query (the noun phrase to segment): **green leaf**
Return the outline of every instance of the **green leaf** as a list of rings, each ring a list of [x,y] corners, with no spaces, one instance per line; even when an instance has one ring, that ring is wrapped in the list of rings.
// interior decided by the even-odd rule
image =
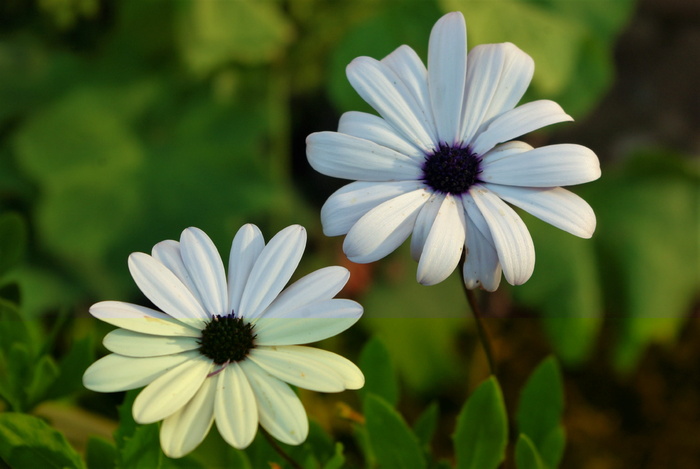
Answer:
[[[57,378],[53,383],[46,396],[46,399],[53,399],[63,397],[83,388],[82,383],[82,376],[87,367],[95,360],[94,347],[92,336],[87,336],[74,341],[72,346],[66,355],[62,357],[58,365],[59,371]]]
[[[504,459],[508,435],[508,424],[504,401],[500,387],[496,378],[492,375],[476,389],[468,399],[458,417],[455,432],[453,438],[458,469],[496,469]]]
[[[176,25],[179,45],[184,61],[195,74],[203,75],[230,61],[238,61],[256,65],[271,61],[280,56],[292,37],[292,27],[283,15],[275,1],[263,0],[254,2],[244,1],[204,1],[188,0],[178,2]]]
[[[535,369],[524,386],[520,398],[516,418],[519,432],[527,436],[536,447],[544,462],[549,467],[556,467],[561,459],[564,449],[565,440],[561,422],[564,404],[563,381],[558,365],[554,357],[548,357]]]
[[[323,465],[323,469],[341,469],[345,466],[346,459],[343,452],[344,448],[342,443],[338,442],[335,445],[335,451],[332,457]]]
[[[366,426],[369,437],[369,441],[379,466],[389,468],[397,467],[404,468],[426,468],[424,456],[418,440],[399,413],[388,403],[380,397],[369,393],[364,400],[364,412],[366,420]]]
[[[542,460],[535,446],[528,436],[521,433],[516,444],[515,453],[516,469],[547,469],[547,467]]]
[[[88,469],[114,469],[116,464],[116,459],[117,451],[115,446],[112,442],[100,437],[90,436],[88,440],[86,451],[86,462]]]
[[[80,457],[70,445],[63,435],[49,426],[46,422],[36,417],[19,413],[7,412],[0,414],[0,458],[14,469],[54,468],[59,469],[71,468],[82,469],[84,465]]]
[[[157,423],[146,425],[140,425],[136,427],[131,437],[124,439],[123,443],[118,448],[119,454],[116,466],[117,469],[137,469],[162,468],[167,458],[163,453],[160,447],[159,434],[159,427]]]
[[[416,435],[423,446],[427,448],[429,446],[437,427],[439,415],[439,407],[437,401],[433,401],[419,416],[414,423],[413,430]]]
[[[16,265],[23,256],[26,248],[27,229],[24,220],[20,215],[11,213],[0,215],[0,276]]]
[[[391,357],[388,351],[381,340],[376,337],[372,337],[365,345],[360,355],[359,361],[359,365],[365,377],[365,384],[359,392],[362,397],[370,393],[380,396],[387,402],[395,407],[399,397],[399,392],[398,381]]]

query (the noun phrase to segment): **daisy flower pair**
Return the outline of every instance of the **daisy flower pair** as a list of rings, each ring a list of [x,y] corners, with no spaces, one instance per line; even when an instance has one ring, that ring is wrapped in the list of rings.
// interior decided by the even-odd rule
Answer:
[[[535,249],[526,226],[506,201],[574,235],[590,238],[595,228],[595,216],[587,203],[561,186],[590,182],[601,175],[594,152],[576,144],[551,145],[536,149],[514,138],[547,125],[572,119],[554,102],[543,100],[517,106],[535,70],[531,57],[510,43],[481,45],[467,53],[465,24],[461,13],[450,13],[438,21],[431,34],[427,69],[412,49],[403,45],[380,61],[361,56],[348,66],[347,75],[354,88],[381,116],[349,111],[341,117],[338,132],[316,132],[307,138],[308,162],[322,174],[354,181],[333,194],[320,211],[325,235],[345,235],[344,251],[353,262],[371,262],[386,256],[411,236],[411,253],[418,262],[417,281],[430,285],[444,280],[461,263],[467,288],[497,289],[502,272],[509,284],[522,284],[532,275]],[[347,269],[332,266],[309,274],[285,289],[302,255],[306,237],[303,227],[289,226],[266,243],[255,225],[244,225],[233,239],[227,272],[211,240],[200,229],[186,228],[179,241],[157,243],[151,254],[135,253],[129,257],[129,269],[140,290],[159,310],[117,301],[98,302],[90,310],[92,315],[120,328],[106,335],[104,344],[112,353],[94,363],[84,374],[85,387],[105,393],[145,387],[134,401],[133,414],[138,423],[162,422],[160,437],[165,455],[178,458],[193,450],[204,439],[214,422],[224,439],[235,448],[245,448],[253,440],[259,424],[276,439],[289,444],[300,444],[308,435],[308,421],[300,401],[288,384],[325,393],[359,388],[365,383],[360,369],[341,356],[304,345],[343,332],[360,318],[363,308],[354,301],[334,298],[349,279]]]

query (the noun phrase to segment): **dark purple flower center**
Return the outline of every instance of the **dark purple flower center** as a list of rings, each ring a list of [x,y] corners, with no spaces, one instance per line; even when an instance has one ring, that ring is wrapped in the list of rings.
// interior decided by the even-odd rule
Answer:
[[[481,172],[480,166],[481,158],[477,155],[473,154],[468,147],[452,147],[446,144],[440,144],[437,150],[427,156],[423,168],[423,181],[433,189],[439,192],[458,195],[464,193],[475,183],[479,181],[478,176]]]
[[[225,316],[221,316],[215,315],[202,331],[201,336],[198,340],[200,353],[207,357],[212,359],[216,364],[220,365],[231,362],[235,362],[243,360],[254,346],[254,342],[256,335],[253,331],[253,325],[244,321],[242,318],[236,317],[233,313]]]

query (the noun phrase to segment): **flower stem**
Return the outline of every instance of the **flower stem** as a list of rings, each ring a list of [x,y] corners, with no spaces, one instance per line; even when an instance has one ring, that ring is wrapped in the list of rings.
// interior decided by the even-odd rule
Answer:
[[[497,370],[489,336],[486,330],[483,319],[483,315],[480,308],[474,291],[467,288],[464,281],[463,266],[464,260],[461,260],[459,268],[460,275],[462,282],[462,287],[474,317],[477,329],[477,333],[487,359],[490,374],[495,375]]]
[[[268,442],[279,455],[286,461],[295,469],[303,469],[301,465],[288,455],[284,450],[268,432],[261,428],[260,430],[267,440]]]

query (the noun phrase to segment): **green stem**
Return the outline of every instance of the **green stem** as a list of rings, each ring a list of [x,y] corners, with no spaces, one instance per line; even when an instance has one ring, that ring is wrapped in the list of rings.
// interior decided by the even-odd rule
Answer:
[[[286,461],[295,469],[303,469],[301,465],[298,463],[281,448],[277,442],[268,432],[261,428],[260,430],[267,440],[268,442],[279,455]]]
[[[497,370],[493,352],[492,353],[491,341],[485,327],[483,319],[483,315],[480,308],[474,291],[467,288],[464,281],[463,267],[464,261],[463,259],[460,263],[459,268],[460,275],[462,282],[462,287],[474,317],[477,329],[479,340],[484,350],[487,360],[490,374],[495,375]]]

